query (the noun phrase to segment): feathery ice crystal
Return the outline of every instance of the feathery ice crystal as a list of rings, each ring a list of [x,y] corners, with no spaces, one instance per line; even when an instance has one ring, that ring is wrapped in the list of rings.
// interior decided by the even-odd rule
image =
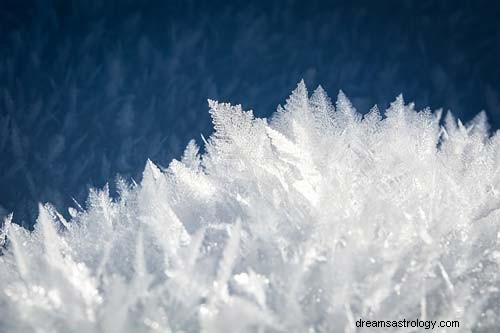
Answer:
[[[33,233],[11,223],[12,215],[4,221],[0,237],[0,332],[355,332],[358,318],[382,320],[417,319],[460,320],[460,327],[452,332],[491,331],[500,326],[500,208],[500,134],[489,136],[485,113],[481,113],[466,126],[448,113],[441,127],[440,112],[416,111],[399,96],[382,117],[376,106],[363,117],[357,113],[345,95],[340,91],[335,108],[321,86],[309,97],[303,81],[270,121],[255,118],[251,112],[229,104],[208,101],[216,132],[205,143],[205,152],[201,157],[197,145],[191,140],[181,161],[173,160],[165,171],[148,161],[140,184],[118,181],[119,199],[111,199],[108,189],[90,191],[87,208],[70,208],[71,221],[67,221],[49,204],[42,205]]]

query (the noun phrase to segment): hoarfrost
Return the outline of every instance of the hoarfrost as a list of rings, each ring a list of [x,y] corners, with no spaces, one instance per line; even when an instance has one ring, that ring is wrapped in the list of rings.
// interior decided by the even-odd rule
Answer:
[[[204,155],[191,140],[181,161],[174,160],[165,171],[148,160],[140,185],[119,180],[119,198],[111,199],[108,188],[90,192],[87,209],[70,208],[71,221],[66,221],[51,205],[40,205],[38,221],[32,233],[12,223],[12,215],[5,217],[0,236],[2,251],[0,258],[0,329],[5,332],[352,332],[358,319],[391,320],[460,320],[457,332],[492,331],[500,326],[499,277],[500,177],[500,138],[498,133],[490,137],[484,112],[465,125],[448,113],[441,127],[441,112],[417,111],[399,95],[382,117],[376,106],[364,117],[358,114],[344,93],[340,92],[335,106],[320,86],[310,97],[302,81],[271,121],[254,118],[253,113],[229,104],[208,101],[216,132],[206,142]]]

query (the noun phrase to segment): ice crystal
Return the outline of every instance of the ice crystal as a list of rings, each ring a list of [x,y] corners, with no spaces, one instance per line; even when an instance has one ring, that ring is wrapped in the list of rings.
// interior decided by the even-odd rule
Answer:
[[[118,180],[119,197],[113,200],[107,188],[91,191],[86,208],[70,207],[71,221],[67,221],[50,204],[40,205],[35,231],[30,232],[13,223],[11,214],[5,218],[0,236],[0,332],[355,332],[357,319],[390,320],[412,319],[461,321],[457,332],[492,331],[499,326],[500,248],[499,244],[500,210],[500,135],[490,136],[484,112],[466,126],[449,113],[441,125],[441,112],[417,111],[399,95],[382,117],[376,106],[362,118],[342,91],[334,105],[320,86],[310,98],[303,81],[269,122],[238,106],[208,101],[216,132],[206,141],[203,155],[194,141],[189,142],[181,161],[173,160],[165,171],[148,160],[140,184]]]

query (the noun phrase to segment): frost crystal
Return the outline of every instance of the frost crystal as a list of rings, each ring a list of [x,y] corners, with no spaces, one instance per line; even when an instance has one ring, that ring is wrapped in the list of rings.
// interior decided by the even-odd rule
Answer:
[[[376,106],[362,118],[341,91],[334,105],[320,86],[310,98],[303,81],[269,122],[238,106],[208,101],[216,132],[206,142],[204,155],[191,140],[181,161],[174,160],[165,171],[148,160],[140,185],[118,181],[119,199],[111,199],[108,188],[90,191],[87,208],[70,208],[71,221],[67,221],[51,205],[41,205],[35,230],[30,232],[11,222],[12,216],[5,217],[0,234],[0,332],[336,332],[377,331],[355,327],[356,320],[459,320],[461,326],[453,332],[491,332],[500,324],[500,240],[500,134],[490,136],[484,112],[466,126],[448,114],[440,126],[440,112],[417,111],[399,95],[382,117]]]

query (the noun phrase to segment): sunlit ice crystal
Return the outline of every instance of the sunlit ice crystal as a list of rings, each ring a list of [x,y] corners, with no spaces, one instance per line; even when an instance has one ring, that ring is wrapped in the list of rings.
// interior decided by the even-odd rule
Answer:
[[[189,143],[181,160],[174,160],[165,169],[148,160],[140,184],[121,179],[117,181],[118,196],[111,196],[108,188],[91,190],[86,207],[69,207],[70,222],[49,204],[40,205],[38,220],[32,232],[15,225],[12,215],[5,217],[0,234],[0,332],[331,332],[386,331],[381,328],[358,328],[356,320],[458,320],[461,325],[452,332],[493,332],[500,327],[500,248],[499,244],[500,210],[500,136],[490,134],[484,112],[465,125],[450,113],[441,118],[441,111],[417,110],[400,95],[382,115],[376,106],[362,117],[342,91],[334,104],[320,86],[310,95],[302,81],[271,119],[260,119],[238,105],[208,101],[216,132],[204,142],[203,154],[194,140]]]

